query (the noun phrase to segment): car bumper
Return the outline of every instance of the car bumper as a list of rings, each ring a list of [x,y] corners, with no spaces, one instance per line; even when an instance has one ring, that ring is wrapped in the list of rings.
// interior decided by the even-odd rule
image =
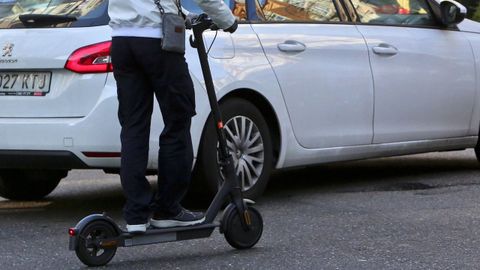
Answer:
[[[108,84],[103,89],[102,94],[94,108],[87,116],[78,118],[0,118],[0,168],[30,168],[34,167],[67,169],[80,168],[118,168],[120,164],[120,141],[119,137],[120,129],[116,114],[118,106],[115,87]],[[103,157],[87,157],[88,153],[114,153]]]
[[[0,169],[10,168],[33,169],[46,169],[50,168],[59,169],[77,169],[88,168],[88,166],[74,154],[68,151],[50,151],[34,150],[36,151],[28,150],[0,150]]]

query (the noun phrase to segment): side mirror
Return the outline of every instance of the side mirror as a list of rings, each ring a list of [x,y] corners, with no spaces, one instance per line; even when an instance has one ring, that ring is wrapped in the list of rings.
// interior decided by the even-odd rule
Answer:
[[[467,11],[466,7],[455,1],[451,0],[445,0],[440,3],[441,19],[442,24],[448,27],[454,26],[458,24],[463,21],[466,16],[467,12]]]

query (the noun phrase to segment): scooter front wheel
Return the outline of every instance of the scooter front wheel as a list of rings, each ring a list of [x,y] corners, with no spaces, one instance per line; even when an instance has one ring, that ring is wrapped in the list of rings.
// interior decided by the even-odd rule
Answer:
[[[90,266],[102,266],[108,264],[114,256],[116,252],[117,246],[107,248],[103,248],[100,246],[100,242],[105,239],[113,238],[117,236],[116,230],[113,227],[109,222],[101,220],[97,220],[92,222],[86,226],[83,230],[79,232],[79,236],[78,243],[75,250],[77,256],[85,265]]]
[[[262,235],[263,229],[263,220],[261,215],[258,210],[254,208],[249,206],[248,211],[250,218],[251,223],[250,228],[246,230],[243,226],[241,222],[241,217],[239,212],[235,207],[231,207],[228,213],[225,214],[222,225],[225,238],[228,243],[233,247],[237,249],[247,249],[253,247],[260,239]]]

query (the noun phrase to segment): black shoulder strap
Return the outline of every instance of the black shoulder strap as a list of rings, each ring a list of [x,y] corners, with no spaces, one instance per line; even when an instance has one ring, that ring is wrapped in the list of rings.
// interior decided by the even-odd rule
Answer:
[[[181,6],[180,0],[171,0],[174,1],[178,9],[178,14],[184,17],[185,17],[185,16],[182,11]],[[164,9],[161,5],[160,0],[154,0],[155,3],[160,11],[160,12],[162,15],[165,14],[165,10]]]

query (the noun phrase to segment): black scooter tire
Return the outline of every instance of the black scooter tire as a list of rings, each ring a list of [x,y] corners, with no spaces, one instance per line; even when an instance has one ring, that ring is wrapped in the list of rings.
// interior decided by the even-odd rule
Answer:
[[[115,247],[104,249],[93,246],[89,247],[87,242],[88,240],[105,239],[116,237],[117,233],[113,226],[109,222],[101,220],[97,220],[92,222],[84,227],[79,233],[77,246],[75,247],[75,251],[77,256],[81,262],[88,266],[92,267],[103,266],[107,264],[112,260],[116,253],[117,248]]]
[[[239,213],[235,207],[230,208],[228,214],[227,212],[222,222],[223,232],[227,242],[233,247],[237,249],[248,249],[256,245],[260,239],[262,235],[263,231],[263,220],[261,215],[258,210],[250,206],[249,205],[248,209],[251,219],[251,230],[245,230],[241,223],[241,217]]]

